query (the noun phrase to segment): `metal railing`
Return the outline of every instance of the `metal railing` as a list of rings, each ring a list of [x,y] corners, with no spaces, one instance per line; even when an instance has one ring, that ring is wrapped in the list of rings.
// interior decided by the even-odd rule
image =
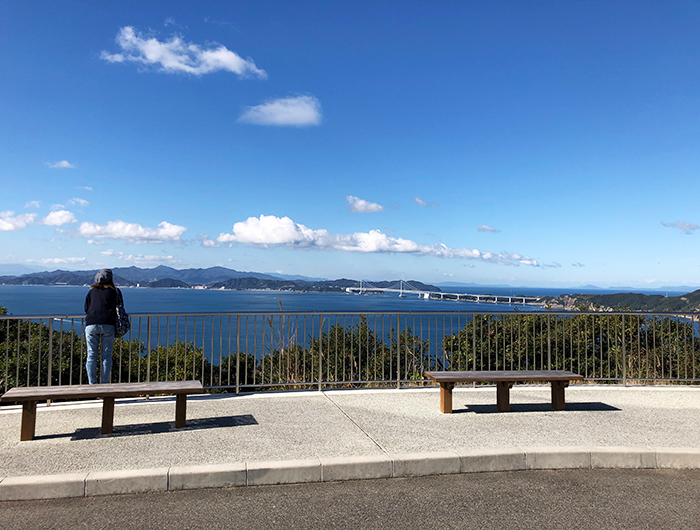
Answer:
[[[209,390],[241,391],[246,390],[375,386],[395,386],[430,383],[422,377],[425,370],[472,370],[563,369],[582,374],[588,381],[700,383],[700,345],[697,313],[572,312],[568,313],[543,312],[343,313],[274,313],[139,314],[131,316],[131,332],[114,343],[112,382],[131,382],[200,379]],[[4,315],[0,317],[0,390],[5,391],[15,386],[28,386],[86,384],[86,347],[83,316],[20,317]]]

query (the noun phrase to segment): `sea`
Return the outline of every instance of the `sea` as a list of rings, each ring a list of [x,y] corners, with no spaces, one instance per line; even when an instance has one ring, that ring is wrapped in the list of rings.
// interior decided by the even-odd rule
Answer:
[[[539,307],[530,305],[482,303],[449,300],[427,300],[410,293],[400,298],[398,293],[368,294],[325,293],[278,291],[249,291],[185,289],[121,288],[127,310],[131,315],[177,313],[198,314],[202,313],[279,312],[467,312],[494,311],[539,310]],[[28,286],[0,285],[0,306],[5,307],[8,313],[17,316],[82,316],[84,300],[89,287],[61,286]],[[445,292],[510,296],[557,296],[563,294],[585,293],[590,294],[613,294],[620,291],[599,289],[572,289],[500,287],[479,286],[459,288],[451,287],[441,289]],[[680,296],[683,292],[635,291],[647,294],[663,294],[669,296]]]

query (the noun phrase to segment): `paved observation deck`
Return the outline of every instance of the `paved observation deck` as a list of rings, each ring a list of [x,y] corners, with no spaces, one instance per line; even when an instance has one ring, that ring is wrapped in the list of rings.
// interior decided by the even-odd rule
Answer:
[[[668,386],[629,387],[582,384],[568,387],[565,411],[552,411],[548,385],[523,385],[511,394],[511,413],[496,411],[495,387],[456,387],[453,396],[454,415],[440,414],[438,387],[392,390],[364,389],[191,396],[188,401],[188,423],[186,429],[175,429],[172,419],[173,397],[117,400],[112,435],[99,435],[102,406],[100,401],[38,405],[35,440],[19,442],[21,406],[0,406],[0,500],[65,497],[209,487],[221,487],[455,473],[533,469],[617,467],[632,468],[700,468],[700,387]]]

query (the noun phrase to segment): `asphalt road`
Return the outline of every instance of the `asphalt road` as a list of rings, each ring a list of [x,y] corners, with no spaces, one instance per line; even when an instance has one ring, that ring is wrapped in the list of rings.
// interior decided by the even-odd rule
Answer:
[[[4,530],[41,529],[185,529],[227,529],[294,528],[315,529],[342,528],[539,529],[547,528],[568,529],[700,529],[700,470],[560,470],[507,472],[276,486],[269,486],[54,500],[0,502],[0,527]]]

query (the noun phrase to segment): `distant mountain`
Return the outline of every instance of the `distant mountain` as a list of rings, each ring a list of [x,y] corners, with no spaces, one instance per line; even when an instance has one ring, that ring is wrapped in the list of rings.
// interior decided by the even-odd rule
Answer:
[[[15,276],[24,274],[28,274],[41,271],[42,269],[35,267],[31,267],[19,264],[0,264],[0,276]]]
[[[132,267],[112,269],[116,285],[123,286],[147,285],[164,280],[172,280],[189,286],[196,285],[205,285],[234,278],[250,277],[268,280],[277,279],[272,276],[266,274],[251,272],[242,272],[222,267],[213,267],[205,269],[184,269],[180,270],[165,266],[159,266],[152,269],[143,269],[133,266]],[[8,275],[0,276],[0,284],[23,285],[88,285],[92,283],[97,269],[82,271],[69,271],[61,270],[38,272],[14,276]]]
[[[264,273],[270,276],[277,279],[292,280],[299,280],[312,282],[317,281],[328,281],[328,278],[310,277],[305,276],[301,275],[290,275],[275,273]]]
[[[191,288],[191,285],[181,281],[167,278],[167,279],[157,280],[140,285],[141,287],[154,288]]]
[[[213,267],[205,269],[184,269],[180,270],[165,266],[160,266],[150,269],[143,269],[134,266],[125,268],[112,268],[116,286],[135,286],[155,288],[190,288],[196,286],[204,286],[215,289],[225,289],[246,290],[257,289],[338,292],[344,291],[346,287],[355,287],[360,282],[351,279],[321,280],[284,279],[263,273],[237,271],[221,267]],[[19,285],[65,285],[78,286],[89,285],[93,283],[96,270],[78,271],[57,270],[10,276],[0,276],[0,284]],[[411,285],[420,290],[441,291],[438,287],[411,280]],[[373,287],[388,288],[397,284],[398,280],[388,281],[372,282]]]
[[[209,287],[213,289],[224,289],[243,290],[260,289],[319,292],[344,292],[347,287],[358,287],[358,281],[356,280],[341,278],[343,279],[318,281],[290,280],[267,280],[251,278],[237,278],[211,284]],[[412,285],[421,290],[427,290],[439,292],[441,290],[435,286],[425,284],[414,280],[410,280]],[[399,280],[387,281],[372,282],[372,286],[378,288],[388,288],[394,286]]]
[[[0,284],[17,285],[64,285],[79,286],[92,284],[96,271],[75,271],[55,270],[21,275],[19,276],[4,276],[0,277]],[[115,274],[114,280],[116,285],[121,286],[132,286],[136,283],[123,278]]]
[[[113,268],[113,273],[135,282],[151,282],[159,280],[168,279],[178,280],[193,285],[206,285],[213,282],[222,281],[234,278],[239,278],[250,277],[262,279],[276,279],[275,277],[267,274],[252,272],[243,272],[223,267],[212,267],[204,269],[200,268],[194,269],[176,269],[162,265],[151,269],[142,269],[133,266],[128,268]]]

